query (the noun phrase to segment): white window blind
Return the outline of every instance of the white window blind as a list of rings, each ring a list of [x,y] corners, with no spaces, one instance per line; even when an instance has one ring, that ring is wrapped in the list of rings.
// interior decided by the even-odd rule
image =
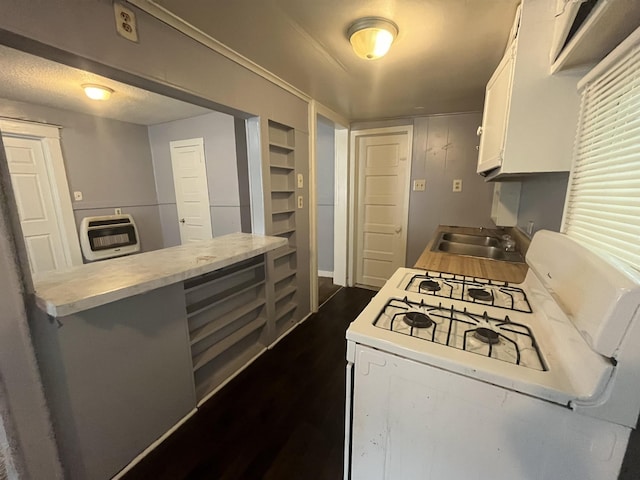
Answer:
[[[640,47],[637,43],[612,64],[609,58],[607,70],[588,80],[582,91],[581,108],[576,140],[574,161],[569,183],[562,231],[583,243],[609,253],[640,269]]]

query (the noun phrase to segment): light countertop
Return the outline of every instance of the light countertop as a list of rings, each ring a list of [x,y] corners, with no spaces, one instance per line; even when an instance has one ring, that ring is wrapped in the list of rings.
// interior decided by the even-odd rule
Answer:
[[[440,232],[462,233],[480,235],[506,233],[501,231],[486,229],[481,230],[477,228],[467,227],[446,226],[440,225],[436,231],[433,237],[415,264],[413,268],[435,271],[452,273],[481,278],[485,278],[513,283],[521,283],[524,279],[528,270],[527,263],[518,263],[458,255],[442,252],[432,252],[431,248],[434,240]],[[517,243],[517,250],[524,255],[530,241],[516,229],[510,229],[505,232],[513,235]]]
[[[48,314],[55,317],[65,316],[146,292],[220,269],[238,262],[286,245],[286,239],[245,233],[234,233],[209,240],[78,266],[63,270],[34,275],[35,292],[37,305]]]

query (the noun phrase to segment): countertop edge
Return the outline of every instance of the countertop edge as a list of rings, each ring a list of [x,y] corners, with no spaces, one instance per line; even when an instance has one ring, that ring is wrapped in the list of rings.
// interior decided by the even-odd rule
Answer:
[[[241,252],[222,258],[214,258],[206,263],[180,271],[116,289],[90,295],[84,298],[67,302],[59,302],[38,293],[38,282],[33,280],[36,287],[35,296],[35,305],[51,317],[63,317],[138,295],[142,294],[198,276],[216,271],[246,259],[272,251],[287,245],[287,240],[283,238],[253,234],[253,236],[274,241],[273,245],[263,245],[253,248],[249,248]],[[224,236],[213,240],[224,240]]]

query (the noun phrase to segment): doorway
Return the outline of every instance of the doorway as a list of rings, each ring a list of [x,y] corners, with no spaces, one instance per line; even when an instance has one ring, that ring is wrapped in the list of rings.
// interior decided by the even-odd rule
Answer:
[[[207,180],[207,176],[203,138],[194,138],[194,139],[175,141],[170,141],[170,151],[176,200],[176,205],[179,221],[181,244],[186,244],[213,238],[212,231],[209,194]]]
[[[398,268],[405,266],[411,167],[412,125],[356,131],[352,132],[352,157],[354,161],[354,207],[353,212],[354,224],[354,246],[353,265],[355,284],[377,288],[382,286]]]
[[[314,202],[315,212],[312,222],[315,227],[315,235],[312,235],[313,249],[316,253],[317,276],[312,277],[312,292],[316,293],[314,310],[325,302],[343,286],[347,286],[347,227],[348,217],[347,213],[348,197],[348,133],[347,122],[321,107],[321,112],[314,114],[315,126],[315,151],[313,156],[315,188]]]
[[[32,273],[40,273],[81,264],[82,260],[71,203],[57,127],[27,122],[7,120],[2,119],[0,123],[0,128],[14,195],[18,209],[18,213],[30,268]]]

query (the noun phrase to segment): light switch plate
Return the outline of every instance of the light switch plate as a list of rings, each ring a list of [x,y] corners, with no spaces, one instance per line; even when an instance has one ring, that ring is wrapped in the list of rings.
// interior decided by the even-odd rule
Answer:
[[[122,213],[122,209],[120,208],[115,208],[115,215],[121,215]]]
[[[76,201],[82,201],[83,197],[83,195],[81,191],[74,191],[73,193],[75,202]]]
[[[462,179],[454,179],[453,182],[453,192],[462,192]]]
[[[303,207],[303,196],[299,196],[298,195],[297,200],[298,209],[302,209]]]
[[[299,188],[303,188],[304,183],[303,178],[303,174],[299,173],[297,175],[297,187]]]
[[[426,180],[424,179],[415,179],[413,182],[413,191],[425,191],[426,185]]]

